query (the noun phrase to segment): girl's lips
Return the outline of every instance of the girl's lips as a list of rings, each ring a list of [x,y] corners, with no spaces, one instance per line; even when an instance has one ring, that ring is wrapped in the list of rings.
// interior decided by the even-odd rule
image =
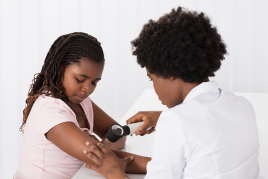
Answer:
[[[78,100],[82,101],[86,98],[82,98],[78,96],[77,96]]]

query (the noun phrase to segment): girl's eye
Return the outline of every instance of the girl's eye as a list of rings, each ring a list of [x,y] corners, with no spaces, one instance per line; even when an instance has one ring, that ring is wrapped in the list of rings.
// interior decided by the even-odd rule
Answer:
[[[81,82],[85,82],[83,81],[81,81],[76,78],[77,81],[81,83]]]
[[[92,85],[96,85],[96,83],[92,82]]]

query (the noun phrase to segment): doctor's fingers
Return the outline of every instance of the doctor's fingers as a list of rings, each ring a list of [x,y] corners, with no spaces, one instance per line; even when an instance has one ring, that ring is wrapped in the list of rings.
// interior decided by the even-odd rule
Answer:
[[[140,112],[139,112],[133,116],[126,121],[127,124],[130,124],[144,121],[145,120],[144,116],[145,117],[144,115],[140,114]]]
[[[104,158],[104,154],[103,153],[98,147],[91,143],[87,141],[86,144],[87,148],[86,151],[89,152],[93,153],[94,154],[100,159],[102,160]]]
[[[141,126],[136,130],[135,135],[140,135],[144,133],[147,134],[148,132],[148,134],[152,132],[148,130],[149,128],[154,127],[150,120],[145,120],[143,125]]]
[[[156,131],[154,127],[150,128],[149,130],[147,130],[140,134],[140,136],[143,136],[147,134],[150,134]]]

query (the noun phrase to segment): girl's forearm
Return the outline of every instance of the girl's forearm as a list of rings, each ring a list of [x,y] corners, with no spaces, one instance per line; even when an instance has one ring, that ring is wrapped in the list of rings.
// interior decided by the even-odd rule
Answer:
[[[111,150],[116,156],[120,158],[124,158],[128,156],[135,156],[134,160],[129,164],[126,167],[125,172],[128,173],[129,173],[146,174],[147,172],[146,168],[147,164],[151,159],[150,157],[145,157],[138,155],[122,151],[118,150]]]

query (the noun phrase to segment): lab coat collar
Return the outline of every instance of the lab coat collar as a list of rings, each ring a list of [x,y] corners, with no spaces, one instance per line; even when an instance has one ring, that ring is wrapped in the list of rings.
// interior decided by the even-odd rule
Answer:
[[[214,81],[209,81],[207,82],[203,82],[197,86],[192,89],[187,95],[184,100],[183,103],[185,103],[189,101],[195,97],[210,90],[217,88],[221,90],[218,84]]]

